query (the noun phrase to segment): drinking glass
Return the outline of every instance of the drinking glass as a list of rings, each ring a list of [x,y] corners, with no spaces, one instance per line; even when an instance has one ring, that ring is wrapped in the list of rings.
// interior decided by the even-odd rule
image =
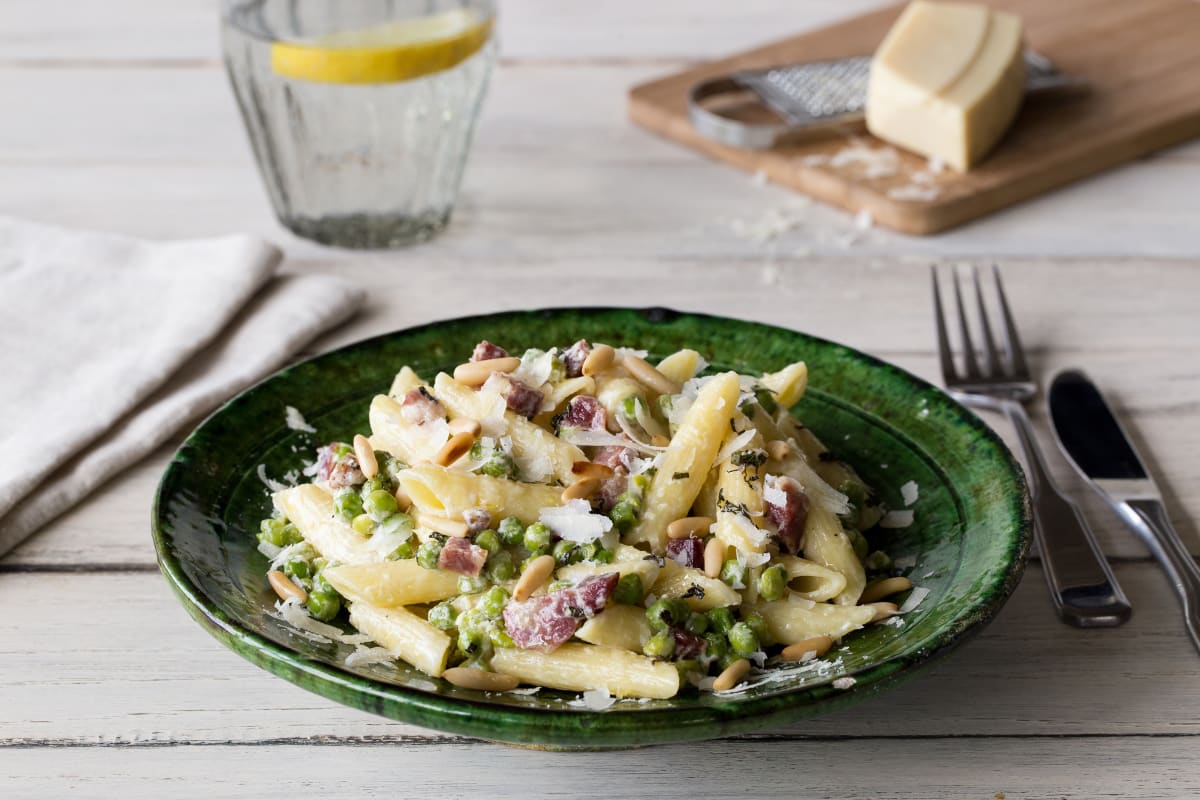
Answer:
[[[226,66],[264,183],[279,221],[296,234],[322,243],[351,248],[392,248],[424,240],[439,232],[449,221],[495,56],[493,35],[494,0],[223,0],[222,35]]]

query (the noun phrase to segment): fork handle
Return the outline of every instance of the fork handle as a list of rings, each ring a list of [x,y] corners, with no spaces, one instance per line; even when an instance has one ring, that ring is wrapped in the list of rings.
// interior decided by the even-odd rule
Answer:
[[[1064,622],[1079,627],[1111,627],[1123,624],[1131,615],[1131,605],[1121,589],[1078,506],[1064,495],[1048,474],[1031,422],[1022,405],[1012,400],[1001,400],[1000,406],[1014,427],[1026,457],[1027,471],[1035,515],[1035,536],[1038,543],[1045,577],[1058,615]]]

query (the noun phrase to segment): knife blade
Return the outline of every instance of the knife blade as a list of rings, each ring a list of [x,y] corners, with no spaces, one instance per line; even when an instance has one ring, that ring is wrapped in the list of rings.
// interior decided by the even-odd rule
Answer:
[[[1102,394],[1081,370],[1065,370],[1054,377],[1047,396],[1050,418],[1060,448],[1078,472],[1145,544],[1166,572],[1181,602],[1186,629],[1195,647],[1200,651],[1200,569],[1172,526],[1156,483],[1134,445],[1116,418]]]

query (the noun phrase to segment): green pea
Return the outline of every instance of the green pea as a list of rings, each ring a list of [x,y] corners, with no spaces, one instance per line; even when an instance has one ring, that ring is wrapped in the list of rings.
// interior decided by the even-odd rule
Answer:
[[[322,568],[314,571],[312,582],[312,591],[318,593],[338,595],[337,591],[329,584],[323,574]]]
[[[640,604],[644,595],[643,584],[640,576],[636,573],[631,572],[621,576],[613,593],[613,598],[615,602],[631,605],[636,605]]]
[[[315,618],[322,621],[328,621],[334,618],[341,608],[341,599],[339,595],[333,592],[311,591],[308,596],[307,607],[311,615]]]
[[[339,461],[355,451],[352,445],[346,443],[338,442],[333,445],[332,455],[333,455],[335,461]]]
[[[456,624],[460,631],[485,632],[491,625],[491,621],[479,608],[474,608],[460,614],[457,618]]]
[[[354,530],[363,535],[370,535],[374,530],[376,526],[376,521],[368,514],[364,513],[355,517],[351,524]]]
[[[493,586],[484,593],[479,602],[478,608],[491,617],[498,617],[502,612],[509,599],[509,594],[504,588],[497,586]]]
[[[377,475],[370,479],[366,480],[360,488],[360,495],[365,502],[370,494],[376,491],[386,491],[388,487],[384,478],[380,475]]]
[[[490,555],[485,567],[489,579],[494,583],[498,583],[510,580],[516,576],[516,569],[512,554],[504,549]]]
[[[778,564],[768,568],[761,573],[758,580],[758,591],[761,598],[766,601],[775,601],[783,597],[787,587],[787,573],[784,566]]]
[[[363,501],[363,510],[379,521],[391,514],[396,513],[398,509],[396,498],[387,490],[381,489],[370,492]]]
[[[381,451],[376,451],[377,460],[380,466],[381,473],[385,475],[392,484],[396,484],[399,473],[409,467],[405,462]]]
[[[284,526],[283,533],[283,540],[284,546],[295,544],[303,541],[303,536],[297,527],[293,524],[289,522]]]
[[[488,460],[478,469],[482,474],[499,478],[511,478],[515,476],[516,466],[512,458],[507,454],[499,451],[495,451]]]
[[[400,545],[387,556],[387,559],[392,561],[405,560],[413,558],[415,554],[412,538]]]
[[[745,586],[748,574],[747,567],[736,559],[728,559],[723,563],[720,575],[722,581],[731,586]]]
[[[484,659],[489,658],[492,648],[488,630],[484,628],[476,628],[464,629],[460,627],[457,642],[458,646],[463,652],[476,659]]]
[[[501,546],[500,539],[494,530],[484,530],[475,535],[474,544],[486,550],[490,553],[494,553],[500,550]]]
[[[579,544],[566,540],[561,540],[556,543],[551,552],[558,566],[563,566],[578,561]]]
[[[689,615],[685,624],[685,628],[689,633],[701,635],[707,632],[709,625],[707,617],[701,613],[693,613]]]
[[[310,563],[306,560],[302,559],[293,559],[283,564],[282,570],[287,577],[305,579],[310,577],[312,571]]]
[[[497,533],[504,544],[511,546],[522,545],[525,532],[525,527],[521,521],[515,516],[509,516],[502,520],[497,529]]]
[[[707,644],[705,654],[715,660],[719,661],[729,653],[729,643],[727,638],[723,633],[711,632],[704,636]]]
[[[488,633],[490,641],[495,647],[511,649],[515,647],[515,643],[511,637],[504,628],[498,627],[493,627]]]
[[[485,579],[466,576],[461,576],[458,580],[458,590],[460,594],[477,594],[481,592],[486,588],[487,584]]]
[[[636,423],[637,421],[639,406],[644,409],[644,401],[638,395],[629,395],[622,400],[619,407],[620,413],[628,420]]]
[[[351,521],[357,516],[363,512],[363,501],[361,496],[353,490],[344,490],[338,492],[335,496],[335,509],[339,515],[347,521]]]
[[[598,547],[594,542],[588,542],[577,545],[576,552],[570,559],[570,563],[577,563],[581,561],[593,560]]]
[[[415,523],[412,517],[407,514],[400,512],[395,512],[385,516],[381,521],[376,533],[380,533],[388,535],[407,533],[411,533],[415,527]]]
[[[656,633],[647,640],[643,647],[644,654],[651,657],[662,658],[668,658],[674,653],[675,647],[675,642],[673,633],[667,628]]]
[[[853,528],[848,528],[846,532],[851,542],[854,551],[857,557],[861,560],[867,557],[869,550],[869,544],[861,532]]]
[[[574,585],[571,581],[565,580],[557,580],[547,584],[547,592],[553,592],[572,587]]]
[[[731,609],[727,607],[718,607],[708,611],[706,615],[710,629],[716,633],[721,634],[726,634],[733,626],[735,622]]]
[[[592,560],[598,563],[609,564],[614,560],[615,556],[614,552],[601,546],[597,546],[591,560]]]
[[[442,602],[432,607],[429,611],[427,616],[427,620],[430,624],[439,629],[444,631],[448,631],[454,628],[458,614],[457,609],[449,602]]]
[[[742,621],[748,625],[762,643],[769,643],[770,639],[769,630],[766,619],[758,612],[749,611],[742,614]]]
[[[277,518],[268,518],[262,520],[260,524],[260,530],[258,534],[258,539],[278,547],[285,546],[285,529],[287,525],[286,520]]]
[[[699,661],[694,659],[686,659],[674,662],[674,665],[679,674],[682,683],[686,684],[689,679],[693,674],[704,675],[704,670]]]
[[[418,564],[427,569],[438,569],[438,561],[443,547],[443,543],[434,538],[430,538],[418,547],[416,557]]]
[[[873,572],[883,572],[891,569],[894,563],[892,559],[887,553],[878,550],[870,553],[864,561],[864,565],[867,570]]]
[[[540,522],[531,525],[524,531],[523,541],[524,547],[531,552],[539,551],[549,547],[551,539],[551,530],[544,524]]]
[[[661,631],[686,620],[690,612],[687,602],[676,598],[659,598],[646,611],[647,620],[652,630]]]
[[[622,494],[609,512],[609,516],[616,528],[622,532],[626,531],[634,525],[640,515],[640,502],[627,492]]]
[[[743,657],[747,656],[758,651],[760,646],[759,640],[749,625],[744,622],[738,622],[728,631],[727,636],[730,646],[735,653]]]
[[[774,415],[778,412],[778,405],[772,392],[768,389],[764,387],[757,387],[754,391],[755,399],[767,414]]]

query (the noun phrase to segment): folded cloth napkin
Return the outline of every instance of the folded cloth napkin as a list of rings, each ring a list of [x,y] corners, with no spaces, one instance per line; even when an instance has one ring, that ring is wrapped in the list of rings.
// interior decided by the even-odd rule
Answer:
[[[362,290],[335,278],[274,274],[282,255],[274,246],[249,236],[153,243],[105,234],[69,230],[0,216],[0,454],[0,556],[115,474],[178,433],[180,428],[277,368],[320,333],[346,320],[364,301]]]

